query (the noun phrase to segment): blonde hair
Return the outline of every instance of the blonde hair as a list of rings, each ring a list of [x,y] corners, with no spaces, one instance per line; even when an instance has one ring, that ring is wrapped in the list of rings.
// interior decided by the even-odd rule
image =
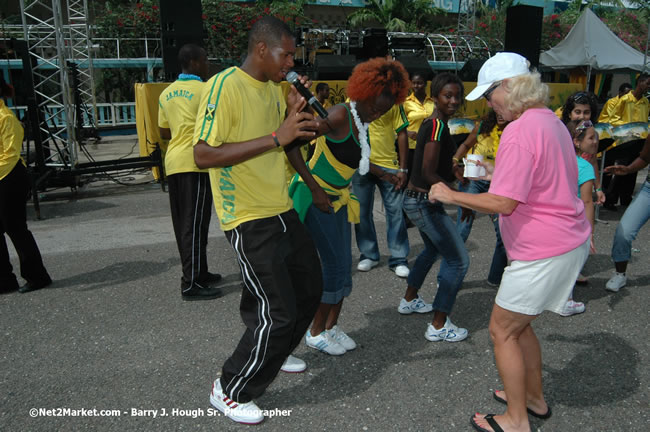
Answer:
[[[522,114],[526,109],[539,104],[547,105],[549,90],[547,85],[541,82],[541,77],[538,72],[535,71],[507,79],[503,84],[506,91],[505,102],[505,108],[515,114]]]

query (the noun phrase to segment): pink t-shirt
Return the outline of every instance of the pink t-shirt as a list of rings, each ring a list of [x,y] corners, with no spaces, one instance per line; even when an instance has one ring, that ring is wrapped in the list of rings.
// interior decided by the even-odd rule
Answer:
[[[546,108],[527,109],[520,118],[510,123],[503,132],[495,162],[495,169],[489,191],[494,194],[520,201],[512,214],[499,216],[501,234],[509,259],[528,261],[547,258],[564,254],[585,243],[591,232],[590,225],[586,217],[582,200],[578,198],[578,168],[572,141],[568,130],[552,111]]]

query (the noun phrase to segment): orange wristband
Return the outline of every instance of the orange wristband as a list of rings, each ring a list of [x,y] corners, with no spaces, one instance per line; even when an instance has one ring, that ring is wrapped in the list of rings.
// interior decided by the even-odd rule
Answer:
[[[271,135],[276,145],[276,147],[281,147],[281,145],[278,139],[275,130]]]

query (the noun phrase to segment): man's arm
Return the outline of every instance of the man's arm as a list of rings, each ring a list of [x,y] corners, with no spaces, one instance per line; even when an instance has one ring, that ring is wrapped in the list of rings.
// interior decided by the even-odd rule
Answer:
[[[162,139],[169,140],[171,139],[171,132],[170,128],[165,128],[159,127],[159,133]]]
[[[275,133],[278,144],[271,134],[244,142],[232,143],[224,143],[217,147],[213,147],[203,140],[199,140],[194,147],[194,157],[197,167],[203,169],[207,168],[231,166],[245,161],[265,152],[280,146],[284,147],[297,139],[303,138],[308,140],[316,136],[314,131],[318,126],[318,122],[314,120],[312,115],[304,112],[299,113],[293,109]]]
[[[646,140],[640,154],[633,162],[626,166],[618,165],[613,165],[605,168],[604,171],[607,174],[622,175],[626,175],[631,173],[635,173],[644,168],[650,163],[650,134],[646,139]]]

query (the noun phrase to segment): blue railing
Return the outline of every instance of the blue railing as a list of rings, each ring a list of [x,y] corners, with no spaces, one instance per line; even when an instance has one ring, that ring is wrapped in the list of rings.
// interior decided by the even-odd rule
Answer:
[[[135,106],[135,102],[126,102],[122,103],[97,103],[97,127],[105,127],[125,125],[136,125]],[[65,119],[66,121],[65,111],[56,106],[47,106],[48,110],[48,124],[52,127],[60,128],[65,126]],[[27,112],[27,106],[15,106],[11,108],[19,119],[25,117]],[[84,112],[84,124],[90,124],[88,113]]]

